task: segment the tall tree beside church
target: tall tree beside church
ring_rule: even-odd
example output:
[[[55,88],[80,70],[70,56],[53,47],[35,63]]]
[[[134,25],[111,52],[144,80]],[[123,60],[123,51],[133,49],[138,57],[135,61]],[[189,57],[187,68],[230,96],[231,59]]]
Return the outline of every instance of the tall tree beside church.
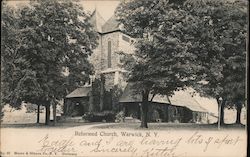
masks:
[[[7,87],[5,91],[10,91],[13,97],[5,97],[5,102],[12,104],[13,100],[18,100],[17,107],[23,101],[46,106],[46,124],[49,124],[50,114],[50,106],[54,105],[66,95],[66,92],[71,90],[80,85],[82,85],[88,80],[89,74],[92,74],[93,69],[88,60],[88,56],[91,55],[92,51],[96,46],[97,42],[96,41],[97,35],[88,21],[89,17],[77,3],[73,1],[59,0],[38,0],[36,1],[31,1],[29,5],[21,9],[20,14],[19,32],[22,32],[20,36],[21,40],[21,46],[17,51],[18,55],[18,59],[24,59],[26,64],[18,67],[22,72],[16,82],[9,80],[3,81],[3,84],[14,84],[14,88]],[[9,75],[14,71],[5,71],[4,75]]]
[[[223,98],[222,106],[226,105],[226,101],[244,100],[244,86],[245,56],[246,52],[245,48],[246,32],[246,14],[243,3],[229,1],[207,0],[188,0],[172,1],[155,0],[151,1],[131,1],[122,3],[118,8],[116,13],[126,32],[132,36],[138,39],[135,55],[127,55],[129,59],[125,62],[130,63],[129,71],[131,69],[130,80],[140,82],[141,93],[143,98],[142,109],[142,127],[147,127],[146,120],[143,116],[147,114],[147,105],[149,98],[147,98],[149,93],[156,94],[165,94],[170,95],[179,88],[183,88],[193,85],[198,91],[215,98]],[[230,89],[231,86],[238,87],[236,92]],[[229,72],[233,70],[235,74]]]
[[[187,52],[188,43],[184,40],[189,37],[182,34],[191,29],[195,23],[195,20],[191,17],[187,16],[185,10],[178,8],[178,4],[169,1],[157,0],[146,1],[140,0],[133,0],[135,1],[124,2],[117,8],[116,13],[118,20],[123,24],[124,30],[133,37],[137,39],[135,54],[125,54],[124,62],[130,72],[129,75],[129,81],[135,82],[134,88],[137,88],[142,97],[141,110],[141,127],[148,128],[147,122],[148,104],[153,98],[148,96],[150,95],[161,94],[171,96],[175,90],[182,89],[189,85],[195,77],[194,72],[200,67],[193,66],[191,61],[196,57],[191,53]]]
[[[3,115],[3,114],[2,110],[4,106],[6,101],[10,103],[13,107],[19,108],[20,106],[20,101],[18,101],[15,97],[15,92],[16,94],[15,88],[19,79],[21,79],[21,74],[23,73],[21,67],[27,64],[27,63],[24,58],[19,55],[18,51],[21,45],[21,39],[20,37],[21,33],[18,29],[18,16],[15,9],[7,5],[6,2],[2,2],[1,5],[1,13],[2,11],[1,18],[1,119]]]
[[[186,11],[201,20],[197,24],[199,29],[195,29],[196,37],[191,41],[193,46],[189,48],[189,51],[196,54],[198,59],[196,60],[198,64],[202,65],[203,69],[200,71],[199,78],[195,83],[194,87],[207,96],[211,96],[217,99],[222,98],[222,102],[218,101],[221,105],[221,122],[224,123],[224,107],[230,104],[235,104],[237,109],[237,123],[240,123],[240,111],[245,99],[245,83],[246,77],[245,73],[246,63],[246,48],[247,26],[247,3],[243,1],[231,1],[205,0],[187,0],[185,4]]]

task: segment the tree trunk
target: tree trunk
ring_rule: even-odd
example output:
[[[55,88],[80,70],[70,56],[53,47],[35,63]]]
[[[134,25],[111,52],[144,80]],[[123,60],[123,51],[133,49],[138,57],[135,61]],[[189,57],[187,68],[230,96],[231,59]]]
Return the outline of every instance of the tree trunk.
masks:
[[[224,121],[224,110],[226,102],[226,100],[222,100],[221,107],[220,119],[221,125],[225,124]]]
[[[225,124],[224,121],[224,110],[226,102],[227,101],[223,99],[222,102],[221,102],[217,100],[218,104],[218,112],[220,112],[219,115],[221,115],[217,118],[220,118],[220,122],[222,125]],[[221,109],[219,108],[220,106],[221,104]],[[219,121],[218,122],[219,124]]]
[[[48,103],[46,106],[45,104],[46,112],[45,121],[45,125],[49,125],[50,123],[50,106]]]
[[[37,105],[37,122],[39,125],[40,117],[40,105]]]
[[[143,96],[141,106],[141,128],[148,128],[148,123],[147,125],[148,117],[148,97],[149,93],[147,92],[146,92],[142,94]]]
[[[56,101],[53,101],[53,105],[52,103],[53,107],[53,124],[55,127],[56,123],[56,105],[57,105]]]
[[[236,124],[241,124],[241,117],[240,119],[241,115],[242,105],[241,103],[236,103],[236,108],[237,112],[236,117]]]

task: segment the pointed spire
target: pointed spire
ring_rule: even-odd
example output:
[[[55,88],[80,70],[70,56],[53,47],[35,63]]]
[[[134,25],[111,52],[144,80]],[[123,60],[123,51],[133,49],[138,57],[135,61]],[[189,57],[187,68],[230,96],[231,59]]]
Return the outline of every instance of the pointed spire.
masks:
[[[98,12],[97,9],[97,8],[96,6],[92,14],[90,19],[90,23],[95,27],[96,31],[101,32],[102,32],[102,26],[104,25],[105,21]]]
[[[95,2],[94,11],[97,11],[97,6]]]

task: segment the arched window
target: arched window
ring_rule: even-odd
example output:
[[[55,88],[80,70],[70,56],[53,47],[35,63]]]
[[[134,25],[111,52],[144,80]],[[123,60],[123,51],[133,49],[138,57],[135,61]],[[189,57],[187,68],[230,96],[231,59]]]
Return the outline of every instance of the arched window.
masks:
[[[108,59],[107,57],[108,61],[108,68],[111,68],[111,41],[108,41],[108,57],[107,55]]]

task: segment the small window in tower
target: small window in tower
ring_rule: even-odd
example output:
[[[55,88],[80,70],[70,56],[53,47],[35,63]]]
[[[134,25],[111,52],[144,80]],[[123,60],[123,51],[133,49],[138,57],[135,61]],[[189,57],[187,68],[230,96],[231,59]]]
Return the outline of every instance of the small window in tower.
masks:
[[[111,41],[108,41],[108,57],[107,55],[108,59],[108,68],[111,68]]]
[[[127,42],[131,42],[130,41],[129,37],[127,37],[123,35],[122,34],[122,39]]]

